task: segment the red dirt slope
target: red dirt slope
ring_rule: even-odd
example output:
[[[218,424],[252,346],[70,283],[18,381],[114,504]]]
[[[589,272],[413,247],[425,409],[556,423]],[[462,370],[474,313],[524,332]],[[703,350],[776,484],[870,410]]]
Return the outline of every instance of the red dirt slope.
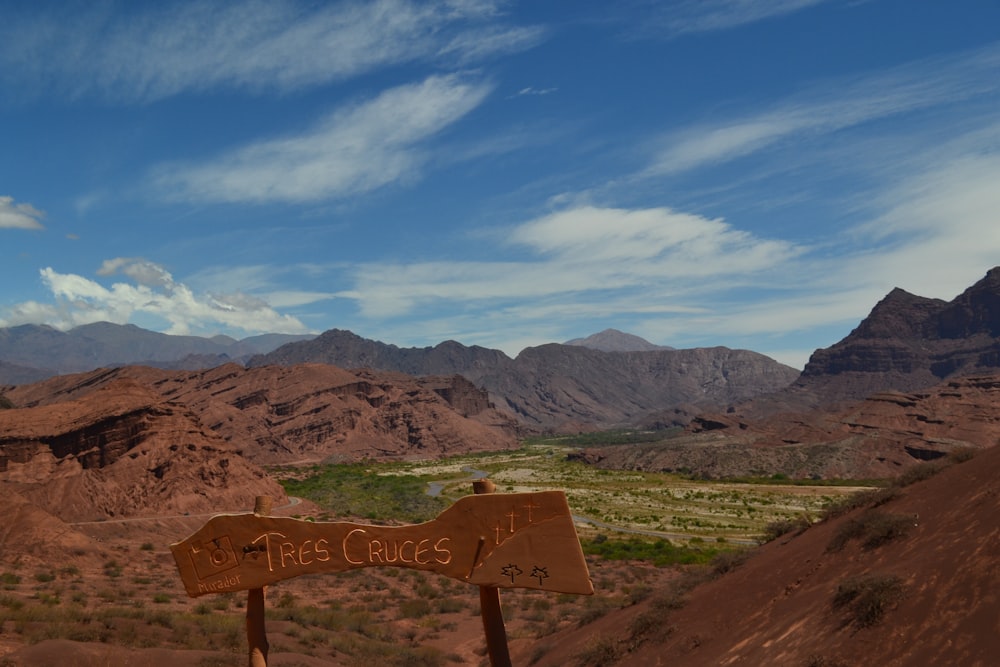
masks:
[[[536,655],[551,647],[536,665],[597,664],[694,666],[717,665],[776,665],[809,667],[961,665],[967,667],[996,665],[1000,655],[1000,448],[991,448],[926,480],[902,488],[896,498],[876,508],[865,508],[815,525],[795,537],[786,536],[764,546],[737,570],[694,589],[683,608],[656,612],[657,593],[636,606],[613,613],[581,629],[547,638],[533,649]],[[884,617],[870,627],[859,621],[863,612],[833,605],[839,587],[861,575],[873,575],[887,581],[896,576],[902,585],[899,599],[888,598]],[[849,526],[874,526],[872,511],[897,517],[902,535],[877,546],[863,547],[864,538],[849,540],[841,549],[830,548]],[[526,650],[514,663],[526,664],[532,655]]]

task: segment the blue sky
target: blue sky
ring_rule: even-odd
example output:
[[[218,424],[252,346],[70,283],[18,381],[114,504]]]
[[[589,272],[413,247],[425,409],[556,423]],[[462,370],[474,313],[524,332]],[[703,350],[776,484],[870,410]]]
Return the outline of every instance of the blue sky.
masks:
[[[301,333],[341,328],[400,346],[426,346],[450,339],[516,353],[523,347],[584,336],[612,326],[673,347],[726,346],[756,350],[795,366],[846,335],[892,287],[950,300],[1000,262],[1000,4],[992,0],[787,0],[448,2],[3,2],[0,8],[0,327],[43,322],[63,329],[101,319],[179,334]]]

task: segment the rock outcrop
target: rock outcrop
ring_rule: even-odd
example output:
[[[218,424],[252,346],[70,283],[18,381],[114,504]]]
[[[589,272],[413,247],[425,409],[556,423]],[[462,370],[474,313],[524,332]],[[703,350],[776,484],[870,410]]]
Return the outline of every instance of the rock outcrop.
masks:
[[[66,521],[96,520],[111,517],[176,514],[217,511],[253,506],[254,497],[261,494],[284,499],[284,491],[258,467],[246,461],[237,446],[201,426],[196,416],[183,406],[169,402],[135,381],[117,378],[76,399],[0,411],[0,485]]]
[[[939,459],[956,450],[989,448],[1000,442],[1000,416],[995,409],[1000,402],[1000,375],[959,378],[917,392],[880,392],[863,401],[835,410],[776,414],[764,419],[750,420],[735,414],[702,414],[693,420],[686,434],[654,444],[584,449],[579,457],[600,467],[664,471],[682,471],[709,477],[733,477],[747,475],[863,479],[893,477],[923,461]]]
[[[773,398],[769,404],[806,408],[860,399],[880,391],[892,390],[907,392],[929,387],[945,379],[1000,371],[1000,266],[949,302],[917,296],[898,288],[889,293],[847,337],[830,347],[815,351],[798,380],[790,387]],[[760,401],[756,407],[759,413],[766,410],[767,401]]]
[[[503,449],[515,445],[516,423],[490,406],[487,395],[460,376],[415,378],[397,373],[366,371],[352,372],[324,364],[307,364],[288,367],[275,366],[246,369],[235,363],[206,370],[186,372],[130,367],[52,378],[40,383],[7,389],[10,399],[23,407],[48,406],[85,397],[122,379],[149,388],[162,402],[188,410],[199,426],[239,448],[247,458],[260,463],[284,463],[293,461],[354,460],[366,458],[427,458],[470,451]]]

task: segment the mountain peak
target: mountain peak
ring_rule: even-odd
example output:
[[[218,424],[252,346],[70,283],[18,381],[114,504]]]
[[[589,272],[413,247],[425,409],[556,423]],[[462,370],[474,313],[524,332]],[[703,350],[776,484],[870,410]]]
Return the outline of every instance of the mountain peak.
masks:
[[[566,341],[564,345],[574,345],[607,352],[623,352],[668,350],[673,348],[656,345],[640,337],[611,328],[584,338],[578,338]]]

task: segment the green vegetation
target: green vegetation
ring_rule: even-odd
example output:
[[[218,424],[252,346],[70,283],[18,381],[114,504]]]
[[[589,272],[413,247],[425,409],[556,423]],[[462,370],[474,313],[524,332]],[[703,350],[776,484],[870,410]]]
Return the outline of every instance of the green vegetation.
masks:
[[[415,523],[432,519],[447,507],[447,503],[426,494],[427,480],[415,475],[389,474],[397,465],[366,463],[314,466],[304,471],[296,471],[297,477],[289,476],[288,469],[277,471],[286,492],[290,495],[311,500],[330,512],[333,516],[348,517],[361,517],[375,521],[396,521]]]
[[[411,523],[432,519],[457,498],[472,493],[472,476],[488,474],[501,493],[528,492],[559,489],[565,492],[583,538],[617,529],[634,532],[642,542],[661,540],[749,544],[774,537],[773,531],[783,525],[799,529],[839,499],[858,490],[859,486],[792,483],[787,479],[756,478],[742,482],[692,479],[678,474],[599,469],[569,458],[581,441],[605,442],[649,437],[649,433],[619,432],[533,439],[519,450],[471,454],[434,461],[312,466],[308,468],[280,468],[273,471],[282,482],[288,494],[309,499],[325,509],[324,519],[343,517]],[[433,482],[440,492],[440,499],[427,496],[428,484]]]
[[[4,395],[0,393],[0,409],[11,409],[16,406]]]
[[[633,537],[626,540],[616,539],[608,539],[602,534],[591,540],[582,540],[583,553],[611,560],[638,560],[647,561],[659,567],[675,565],[709,564],[723,549],[717,547],[676,545],[664,539],[647,540]]]
[[[653,431],[651,430],[623,430],[603,431],[561,436],[536,436],[525,439],[524,444],[530,447],[542,446],[547,447],[564,447],[568,446],[577,447],[584,447],[661,442],[669,439],[684,431],[679,427]]]

